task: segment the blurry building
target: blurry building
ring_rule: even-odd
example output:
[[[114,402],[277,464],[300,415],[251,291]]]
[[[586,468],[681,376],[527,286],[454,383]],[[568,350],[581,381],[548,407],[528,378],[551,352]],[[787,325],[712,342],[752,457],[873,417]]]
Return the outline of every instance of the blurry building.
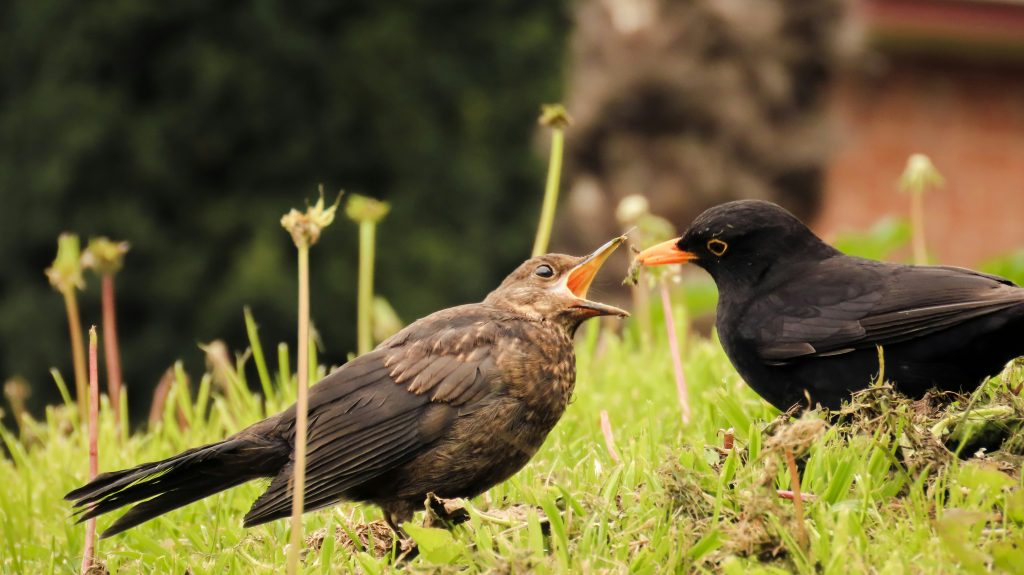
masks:
[[[577,6],[567,102],[577,121],[568,134],[565,211],[557,239],[561,248],[583,252],[619,229],[612,215],[619,198],[636,193],[646,194],[653,210],[681,227],[708,206],[733,199],[753,197],[774,200],[803,217],[827,237],[846,230],[864,230],[887,214],[904,216],[909,200],[895,185],[910,153],[926,152],[946,178],[946,186],[926,199],[929,249],[942,262],[966,265],[1024,246],[1024,30],[1024,1],[1014,0],[585,0]]]
[[[883,214],[905,215],[909,199],[895,188],[909,154],[917,152],[928,154],[946,178],[946,185],[926,198],[928,249],[943,263],[971,266],[993,256],[1024,247],[1024,1],[943,0],[863,0],[856,5],[856,15],[863,24],[868,47],[856,65],[840,75],[833,103],[833,115],[838,120],[836,153],[829,162],[822,212],[815,225],[826,234],[868,227]]]
[[[563,225],[556,237],[562,249],[580,252],[608,237],[618,226],[614,219],[615,207],[624,196],[641,193],[649,198],[652,211],[681,226],[707,207],[732,199],[755,197],[777,201],[805,218],[819,210],[826,166],[834,140],[828,114],[829,90],[846,55],[857,42],[849,27],[845,0],[583,0],[576,7],[566,104],[576,121],[568,134]]]

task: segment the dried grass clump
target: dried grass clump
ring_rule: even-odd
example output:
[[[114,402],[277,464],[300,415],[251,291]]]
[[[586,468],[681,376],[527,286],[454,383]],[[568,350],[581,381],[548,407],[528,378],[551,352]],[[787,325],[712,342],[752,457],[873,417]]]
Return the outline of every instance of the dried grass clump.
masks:
[[[739,510],[732,522],[723,528],[724,544],[720,551],[721,556],[734,555],[748,557],[756,557],[763,561],[777,560],[786,556],[786,550],[777,530],[771,524],[769,518],[774,517],[781,525],[788,526],[792,525],[795,519],[792,505],[786,503],[775,495],[773,490],[767,489],[742,490],[739,494],[737,504]]]
[[[664,488],[665,508],[670,510],[674,515],[689,518],[696,524],[705,522],[712,516],[715,503],[715,498],[713,487],[717,483],[717,478],[707,475],[702,477],[692,469],[684,467],[675,460],[670,463],[663,465],[658,472]]]
[[[955,456],[931,430],[933,424],[941,418],[945,405],[963,398],[959,395],[930,392],[920,399],[914,400],[897,392],[890,383],[884,383],[858,392],[834,415],[837,425],[844,436],[861,435],[876,437],[884,444],[898,443],[896,456],[911,474],[927,471],[933,475],[945,467]]]
[[[383,557],[390,554],[395,542],[394,532],[382,519],[368,523],[362,523],[351,526],[347,529],[340,526],[335,528],[334,538],[337,545],[351,553],[360,552],[365,550],[375,557]],[[306,548],[316,551],[320,550],[327,535],[327,528],[322,528],[315,531],[305,538],[305,544]],[[358,543],[351,537],[350,533],[355,535]]]

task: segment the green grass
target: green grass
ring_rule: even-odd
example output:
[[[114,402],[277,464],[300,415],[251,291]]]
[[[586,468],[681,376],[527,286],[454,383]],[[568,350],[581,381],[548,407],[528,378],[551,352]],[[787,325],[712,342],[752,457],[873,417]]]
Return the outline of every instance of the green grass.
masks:
[[[1016,435],[1005,450],[980,459],[960,461],[937,445],[928,431],[937,418],[994,403],[1007,405],[1007,422],[1024,410],[1005,390],[1022,377],[995,378],[973,399],[925,416],[889,395],[866,399],[861,417],[839,426],[824,425],[812,415],[788,424],[743,384],[714,340],[684,336],[684,358],[695,418],[689,426],[682,425],[663,329],[657,322],[650,345],[641,347],[630,323],[623,335],[586,325],[578,338],[578,377],[575,400],[538,455],[519,474],[474,500],[470,521],[450,532],[411,529],[421,544],[421,556],[400,565],[366,551],[351,551],[331,540],[305,557],[306,573],[419,571],[574,573],[719,573],[977,572],[1024,569],[1024,498],[1017,455],[1024,443]],[[10,456],[0,461],[0,569],[5,573],[77,573],[85,526],[74,524],[62,495],[86,480],[86,443],[71,406],[55,406],[19,440],[9,430],[2,433]],[[285,519],[245,531],[240,519],[264,486],[256,481],[173,512],[98,545],[98,556],[114,573],[278,573],[284,563],[288,535]],[[219,439],[289,404],[294,382],[283,382],[277,365],[258,369],[263,381],[251,387],[271,390],[266,402],[239,376],[218,387],[207,375],[190,398],[177,391],[169,402],[162,426],[119,439],[108,406],[103,407],[100,441],[100,469],[120,469]],[[775,490],[791,488],[779,446],[786,442],[803,454],[802,489],[817,496],[805,504],[808,546],[800,546],[792,502],[778,498]],[[358,524],[380,518],[375,507],[344,504],[305,516],[306,532],[340,526],[351,532]],[[614,463],[605,447],[598,415],[607,409],[622,463]],[[486,516],[518,503],[527,506],[522,518],[498,523]],[[723,454],[721,429],[735,428],[736,451]],[[191,424],[179,429],[175,411],[179,406]],[[99,519],[100,530],[114,519],[108,516]],[[955,419],[947,428],[963,433]]]

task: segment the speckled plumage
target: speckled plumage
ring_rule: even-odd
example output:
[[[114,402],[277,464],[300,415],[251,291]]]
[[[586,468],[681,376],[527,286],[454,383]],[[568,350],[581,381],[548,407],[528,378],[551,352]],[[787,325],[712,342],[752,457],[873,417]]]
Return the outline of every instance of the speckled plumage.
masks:
[[[419,320],[364,355],[339,368],[310,389],[305,501],[307,512],[342,500],[369,501],[381,507],[393,528],[410,518],[430,491],[442,497],[472,497],[513,475],[533,456],[562,415],[572,393],[575,379],[574,332],[585,319],[615,310],[578,298],[557,284],[587,259],[549,254],[526,261],[481,303],[446,309]],[[165,461],[102,475],[86,486],[68,494],[86,519],[151,496],[116,521],[103,535],[110,536],[170,510],[226,488],[259,477],[273,477],[270,485],[244,518],[247,527],[290,515],[295,406],[218,443],[191,450]],[[534,271],[543,264],[554,270],[553,278],[539,278]]]

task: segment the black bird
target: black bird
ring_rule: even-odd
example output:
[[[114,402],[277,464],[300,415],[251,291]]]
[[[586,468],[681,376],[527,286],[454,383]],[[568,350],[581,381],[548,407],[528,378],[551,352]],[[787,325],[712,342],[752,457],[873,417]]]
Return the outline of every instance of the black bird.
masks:
[[[588,287],[603,263],[624,238],[618,237],[584,258],[553,254],[528,259],[480,303],[455,307],[434,313],[408,326],[372,351],[349,362],[310,388],[305,508],[308,512],[343,500],[372,502],[381,508],[388,523],[397,533],[431,491],[441,497],[472,497],[513,475],[534,455],[564,411],[575,384],[574,332],[585,319],[605,315],[628,316],[624,310],[586,299]],[[294,406],[221,441],[184,452],[168,459],[102,475],[64,497],[75,502],[80,522],[132,503],[138,503],[102,533],[106,538],[174,509],[259,477],[273,478],[266,492],[257,499],[243,520],[246,528],[290,515],[295,417]]]
[[[956,267],[899,265],[848,256],[823,242],[792,214],[770,202],[745,200],[715,206],[698,216],[682,236],[640,252],[638,259],[644,266],[692,262],[709,272],[718,286],[717,329],[725,351],[742,378],[761,396],[782,411],[798,404],[835,408],[854,391],[867,388],[879,371],[877,346],[883,346],[885,378],[906,394],[917,398],[932,387],[948,391],[969,391],[1024,352],[1024,290],[1004,278]]]

